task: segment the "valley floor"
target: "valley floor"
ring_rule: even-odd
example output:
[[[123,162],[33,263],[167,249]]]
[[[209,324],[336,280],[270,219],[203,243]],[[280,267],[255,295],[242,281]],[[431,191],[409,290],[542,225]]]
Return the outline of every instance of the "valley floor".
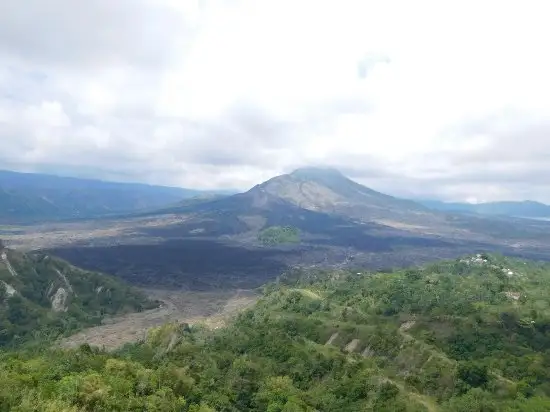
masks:
[[[146,290],[147,295],[151,298],[162,302],[161,307],[137,313],[133,313],[106,319],[102,325],[86,329],[76,334],[61,340],[60,345],[67,348],[74,347],[87,343],[92,346],[103,347],[107,350],[113,350],[126,344],[139,341],[144,339],[149,329],[171,322],[194,324],[201,323],[212,329],[216,329],[224,325],[226,320],[240,311],[253,305],[258,298],[257,292],[249,290],[237,290],[206,292],[176,291],[164,290]]]

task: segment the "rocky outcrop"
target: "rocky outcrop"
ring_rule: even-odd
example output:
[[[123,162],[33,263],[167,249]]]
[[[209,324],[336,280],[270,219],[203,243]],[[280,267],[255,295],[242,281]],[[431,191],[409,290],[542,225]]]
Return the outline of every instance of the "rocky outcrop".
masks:
[[[18,275],[17,273],[12,266],[8,259],[7,255],[5,251],[3,251],[0,256],[0,257],[6,266],[8,270],[12,276],[17,277]]]
[[[52,310],[56,312],[66,312],[68,309],[67,300],[69,296],[69,294],[67,290],[62,287],[59,287],[51,300]]]
[[[4,286],[5,292],[7,297],[11,297],[15,295],[17,291],[12,286],[5,282],[4,281],[0,281],[0,283]]]
[[[360,342],[360,340],[358,339],[353,339],[344,347],[344,351],[350,353],[355,352],[359,346]]]
[[[55,270],[59,276],[66,286],[68,291],[71,293],[76,295],[76,294],[73,289],[72,286],[67,278],[60,270],[56,269]]]

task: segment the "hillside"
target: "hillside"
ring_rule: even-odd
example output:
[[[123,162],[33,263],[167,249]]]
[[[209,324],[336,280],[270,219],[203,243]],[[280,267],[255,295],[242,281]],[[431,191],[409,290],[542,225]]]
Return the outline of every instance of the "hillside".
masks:
[[[550,206],[539,202],[531,201],[508,201],[481,203],[477,204],[445,202],[430,200],[420,201],[425,206],[431,209],[449,212],[470,213],[491,216],[505,216],[529,218],[539,219],[546,218],[550,219]]]
[[[65,334],[83,327],[99,324],[105,315],[137,311],[157,306],[139,292],[111,277],[97,273],[81,270],[59,259],[43,254],[24,254],[6,249],[0,249],[0,346],[11,346],[30,341],[43,339],[48,340],[59,334]]]
[[[85,345],[74,351],[45,350],[42,354],[31,353],[5,354],[0,359],[0,405],[6,409],[18,407],[22,410],[143,410],[204,412],[219,411],[404,411],[492,412],[509,411],[544,411],[550,409],[550,381],[548,348],[550,344],[550,308],[547,297],[550,292],[550,266],[489,255],[474,256],[390,273],[366,273],[353,271],[289,272],[277,283],[266,286],[263,298],[253,308],[242,313],[227,327],[211,331],[199,326],[171,324],[151,331],[145,342],[125,346],[118,353],[107,354]]]
[[[7,171],[0,171],[0,223],[6,224],[39,223],[50,220],[99,217],[155,209],[176,203],[187,197],[198,195],[201,191],[168,187],[129,183],[118,183],[95,180],[63,177],[42,174],[22,173]]]

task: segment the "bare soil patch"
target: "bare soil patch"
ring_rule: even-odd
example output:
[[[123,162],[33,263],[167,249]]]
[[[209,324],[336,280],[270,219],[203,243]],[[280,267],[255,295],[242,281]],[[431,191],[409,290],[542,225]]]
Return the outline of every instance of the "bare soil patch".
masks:
[[[246,290],[240,290],[212,292],[169,291],[164,290],[146,290],[150,298],[162,301],[161,307],[143,312],[130,314],[106,319],[102,325],[86,329],[76,334],[61,340],[60,345],[67,348],[76,347],[87,342],[91,346],[102,347],[108,350],[113,350],[127,343],[136,342],[144,339],[149,329],[170,322],[185,322],[190,324],[203,323],[214,329],[224,326],[225,322],[240,311],[253,305],[259,297],[254,291]]]

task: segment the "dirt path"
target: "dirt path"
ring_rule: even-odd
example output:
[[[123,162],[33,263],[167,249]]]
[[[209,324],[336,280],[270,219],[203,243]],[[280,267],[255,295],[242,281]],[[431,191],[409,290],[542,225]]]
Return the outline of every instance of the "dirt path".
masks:
[[[298,292],[307,297],[315,299],[322,299],[322,297],[317,293],[309,289],[299,288],[294,288],[290,290]]]
[[[335,341],[339,334],[336,332],[337,333],[333,333],[325,344],[326,345],[332,345],[334,341]]]
[[[381,381],[391,383],[397,386],[401,392],[414,402],[418,403],[425,407],[428,412],[437,412],[440,410],[437,404],[430,397],[408,389],[404,384],[386,376],[380,376]],[[354,339],[345,346],[344,350],[351,354],[356,350],[360,343],[360,339]],[[325,344],[325,346],[332,344],[334,340],[338,337],[338,333],[334,333]],[[370,356],[372,353],[368,345],[363,352],[361,356]]]
[[[147,292],[150,297],[163,302],[162,307],[138,313],[133,313],[105,320],[103,325],[86,329],[61,341],[60,346],[65,347],[75,347],[85,343],[111,350],[115,349],[127,343],[134,342],[144,339],[149,329],[170,322],[204,323],[213,329],[223,326],[227,318],[254,304],[258,297],[254,292],[246,290],[239,290],[219,292],[193,292],[154,290]]]
[[[345,346],[344,351],[348,352],[349,353],[355,352],[360,343],[360,340],[358,339],[354,339],[351,341]]]

